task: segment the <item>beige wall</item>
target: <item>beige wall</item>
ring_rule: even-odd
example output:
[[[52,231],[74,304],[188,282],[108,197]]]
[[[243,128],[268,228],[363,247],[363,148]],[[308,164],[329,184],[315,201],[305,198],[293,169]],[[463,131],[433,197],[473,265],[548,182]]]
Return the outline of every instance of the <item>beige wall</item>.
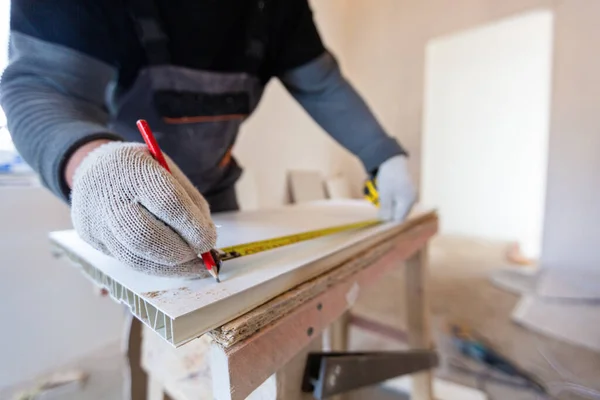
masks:
[[[426,46],[425,89],[421,143],[421,199],[426,204],[435,205],[443,217],[440,226],[440,233],[519,243],[522,251],[527,257],[536,258],[540,256],[546,186],[553,41],[553,10],[543,9],[530,11],[455,33],[445,34],[429,41]]]
[[[600,242],[600,50],[600,2],[591,0],[569,0],[558,3],[555,10],[555,47],[549,159],[544,240],[542,262],[545,267],[567,269],[580,269],[600,271],[600,253],[598,249]],[[600,281],[596,286],[600,291]]]
[[[592,269],[599,270],[600,254],[596,250],[600,236],[600,116],[600,51],[598,47],[600,36],[600,2],[592,0],[553,1],[549,0],[467,0],[453,1],[431,0],[379,0],[354,2],[349,11],[347,54],[347,67],[353,80],[374,107],[386,127],[407,146],[413,155],[411,164],[415,178],[419,178],[420,152],[421,110],[423,99],[424,45],[430,38],[486,23],[511,15],[537,8],[552,8],[555,14],[555,33],[547,188],[542,255],[542,265],[546,267]]]
[[[532,8],[551,4],[551,0],[466,0],[456,1],[426,0],[310,0],[317,24],[326,44],[339,60],[344,73],[362,95],[388,132],[399,139],[411,153],[411,168],[415,180],[419,181],[421,116],[423,96],[424,46],[429,38],[491,21]],[[355,195],[359,194],[365,176],[359,161],[330,139],[291,98],[276,80],[269,85],[258,110],[244,126],[234,152],[246,171],[241,187],[241,202],[254,206],[255,196],[245,190],[255,191],[257,206],[262,207],[279,205],[287,202],[286,171],[295,168],[308,168],[320,170],[327,176],[342,172],[349,178]],[[274,145],[278,150],[267,155],[264,149],[265,144]]]
[[[48,232],[72,228],[69,208],[48,191],[38,187],[0,187],[0,289],[3,304],[0,308],[0,320],[4,322],[0,335],[0,393],[6,388],[54,370],[59,367],[68,364],[121,339],[125,309],[111,300],[95,294],[92,285],[79,269],[69,263],[65,257],[57,258],[52,256]]]
[[[548,0],[459,0],[453,1],[431,0],[378,0],[374,1],[355,1],[349,9],[349,18],[347,38],[347,68],[353,81],[368,100],[386,128],[404,144],[412,154],[411,165],[414,177],[418,180],[420,176],[420,145],[424,84],[424,51],[427,41],[434,37],[483,24],[511,15],[538,7],[548,7],[553,3]]]
[[[429,39],[493,21],[537,8],[552,8],[555,12],[555,39],[548,184],[542,260],[548,266],[577,265],[583,268],[595,268],[600,258],[593,252],[600,230],[600,186],[592,183],[599,181],[600,159],[596,154],[600,148],[600,113],[597,108],[600,100],[600,53],[598,49],[600,2],[593,0],[456,0],[452,1],[434,0],[311,0],[317,22],[326,42],[341,61],[345,74],[365,98],[388,132],[399,139],[412,154],[410,165],[414,177],[418,182],[420,175],[420,153],[424,83],[424,48]],[[236,149],[241,161],[256,176],[261,206],[280,204],[286,200],[285,185],[285,168],[316,168],[329,175],[343,170],[349,177],[357,194],[365,175],[355,158],[349,155],[322,132],[277,84],[273,83],[259,111],[245,128],[245,133]],[[280,149],[267,158],[256,143],[273,143]]]
[[[361,175],[360,165],[357,160],[329,137],[304,111],[291,97],[277,80],[273,80],[269,85],[257,111],[243,127],[235,149],[235,154],[245,171],[245,175],[240,183],[238,192],[242,208],[247,205],[262,207],[278,206],[287,202],[288,197],[286,181],[287,172],[291,169],[315,169],[321,171],[324,176],[330,176],[342,171],[346,172],[348,164]],[[344,54],[343,50],[345,29],[344,24],[346,19],[343,13],[347,0],[312,1],[316,20],[327,46],[340,56],[342,63]],[[267,151],[267,146],[276,149]],[[252,194],[255,189],[256,197]]]

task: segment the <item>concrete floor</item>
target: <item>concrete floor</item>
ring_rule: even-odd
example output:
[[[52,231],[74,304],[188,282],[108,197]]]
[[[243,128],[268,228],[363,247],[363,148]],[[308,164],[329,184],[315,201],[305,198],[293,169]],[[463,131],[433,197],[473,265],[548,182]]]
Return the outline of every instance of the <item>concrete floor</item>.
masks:
[[[444,335],[440,328],[446,322],[460,322],[470,326],[487,339],[502,353],[524,368],[555,388],[563,381],[600,390],[600,354],[534,333],[511,322],[510,316],[519,299],[517,295],[497,288],[491,284],[489,277],[491,273],[503,268],[524,268],[507,265],[504,255],[507,247],[503,244],[452,237],[438,237],[434,239],[430,246],[430,299],[437,339]],[[404,307],[402,290],[403,284],[402,270],[396,270],[390,277],[361,295],[355,308],[355,312],[395,326],[402,329],[404,325]],[[502,385],[487,383],[487,391],[492,399],[536,399],[533,393],[521,390],[515,391]],[[452,380],[477,387],[477,379],[471,375],[457,373],[441,367],[437,374],[441,376],[449,376]],[[556,398],[563,399],[589,398],[574,396],[564,392]],[[550,365],[549,361],[557,366],[558,371]],[[388,293],[387,298],[380,293]]]
[[[431,307],[434,317],[433,323],[436,338],[443,338],[443,324],[448,321],[466,323],[475,329],[502,352],[522,367],[556,388],[556,384],[565,381],[600,391],[600,355],[579,347],[548,338],[524,329],[510,321],[510,314],[518,300],[518,296],[494,287],[488,279],[490,273],[501,268],[511,267],[504,262],[504,245],[460,238],[438,237],[432,243],[430,249],[430,281]],[[82,391],[78,390],[45,396],[39,399],[48,400],[60,399],[111,400],[121,398],[123,364],[117,343],[77,363],[83,369],[90,372],[90,379]],[[405,313],[402,272],[400,268],[375,287],[361,293],[353,312],[404,329],[403,317]],[[435,374],[475,387],[479,385],[494,400],[536,400],[535,394],[530,391],[482,380],[478,381],[475,376],[451,370],[444,364],[448,354],[447,349],[441,346],[440,351],[443,362]],[[350,335],[351,348],[356,349],[387,350],[402,349],[404,345],[364,331],[358,328],[352,328]],[[393,400],[403,397],[380,388],[372,388],[353,393],[351,399]],[[555,397],[560,400],[592,398],[577,396],[565,392]],[[0,393],[0,399],[11,399],[10,393]]]
[[[122,361],[119,346],[119,344],[110,345],[72,365],[66,366],[61,369],[79,368],[89,373],[89,377],[83,386],[75,385],[47,392],[34,400],[123,400],[123,390],[125,365]],[[408,400],[407,396],[382,387],[372,387],[350,392],[343,400],[361,400],[365,399],[380,400]],[[37,383],[33,381],[20,386],[20,391],[15,388],[0,393],[0,400],[17,400],[16,395],[24,389],[31,390]],[[198,399],[206,400],[201,395]]]
[[[80,369],[90,374],[87,380],[82,386],[72,385],[47,392],[34,399],[37,400],[122,400],[125,364],[120,352],[120,343],[115,343],[101,349],[78,361],[61,367],[56,371],[63,371],[73,369]],[[41,380],[33,381],[24,383],[16,388],[0,391],[0,400],[22,400],[17,395],[25,390],[29,391],[39,384]]]

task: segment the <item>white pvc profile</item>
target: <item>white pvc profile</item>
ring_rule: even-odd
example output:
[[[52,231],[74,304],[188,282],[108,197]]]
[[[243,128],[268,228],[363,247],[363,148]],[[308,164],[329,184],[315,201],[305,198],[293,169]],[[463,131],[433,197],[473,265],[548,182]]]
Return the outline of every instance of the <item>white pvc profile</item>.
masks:
[[[109,294],[114,300],[127,306],[134,315],[141,321],[168,342],[173,345],[180,344],[173,341],[173,319],[135,293],[98,269],[71,253],[55,245],[54,255],[65,255],[75,264],[80,267],[85,276],[96,285],[107,290]]]

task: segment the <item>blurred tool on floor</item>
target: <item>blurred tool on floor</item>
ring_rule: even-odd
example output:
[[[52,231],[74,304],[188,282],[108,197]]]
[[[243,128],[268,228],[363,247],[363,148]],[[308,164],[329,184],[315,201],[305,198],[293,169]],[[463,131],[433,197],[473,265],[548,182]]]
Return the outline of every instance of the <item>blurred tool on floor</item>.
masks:
[[[483,338],[468,326],[456,324],[450,324],[449,329],[452,341],[456,349],[465,356],[493,370],[500,372],[505,375],[512,378],[517,378],[523,382],[526,387],[529,387],[541,394],[547,395],[547,390],[544,384],[537,378],[528,372],[517,366],[506,357],[501,354],[495,349]]]

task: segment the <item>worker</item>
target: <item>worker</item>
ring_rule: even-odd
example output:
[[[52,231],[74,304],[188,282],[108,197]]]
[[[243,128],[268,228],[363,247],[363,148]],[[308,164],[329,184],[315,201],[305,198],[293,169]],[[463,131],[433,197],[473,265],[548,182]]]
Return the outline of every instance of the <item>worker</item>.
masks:
[[[70,205],[74,227],[80,236],[97,249],[140,271],[161,276],[197,276],[206,272],[198,255],[216,246],[216,231],[210,213],[238,209],[234,186],[242,172],[231,152],[241,124],[255,109],[270,79],[278,78],[293,97],[330,136],[361,160],[367,173],[376,174],[380,193],[380,218],[402,220],[417,197],[407,167],[407,153],[396,140],[386,134],[362,98],[341,73],[335,57],[322,43],[307,0],[208,1],[204,0],[57,0],[48,2],[12,0],[9,64],[3,74],[0,88],[1,102],[16,149],[41,177],[43,184]],[[145,148],[136,126],[137,119],[146,119],[154,130],[171,166],[172,175],[162,169]],[[276,150],[263,143],[265,155]]]
[[[307,0],[58,0],[52,1],[12,0],[9,64],[3,74],[0,87],[0,99],[14,144],[26,162],[38,173],[44,186],[70,206],[74,228],[87,243],[138,271],[159,276],[207,276],[199,255],[215,246],[217,234],[210,214],[238,209],[234,186],[243,171],[231,153],[241,124],[254,112],[270,79],[279,79],[291,95],[332,138],[361,160],[367,174],[376,176],[380,194],[380,217],[385,220],[404,220],[417,195],[408,171],[406,150],[384,131],[360,95],[343,76],[334,55],[322,43]],[[148,120],[172,170],[170,174],[151,157],[136,128],[137,119]],[[278,150],[261,142],[265,157]]]

